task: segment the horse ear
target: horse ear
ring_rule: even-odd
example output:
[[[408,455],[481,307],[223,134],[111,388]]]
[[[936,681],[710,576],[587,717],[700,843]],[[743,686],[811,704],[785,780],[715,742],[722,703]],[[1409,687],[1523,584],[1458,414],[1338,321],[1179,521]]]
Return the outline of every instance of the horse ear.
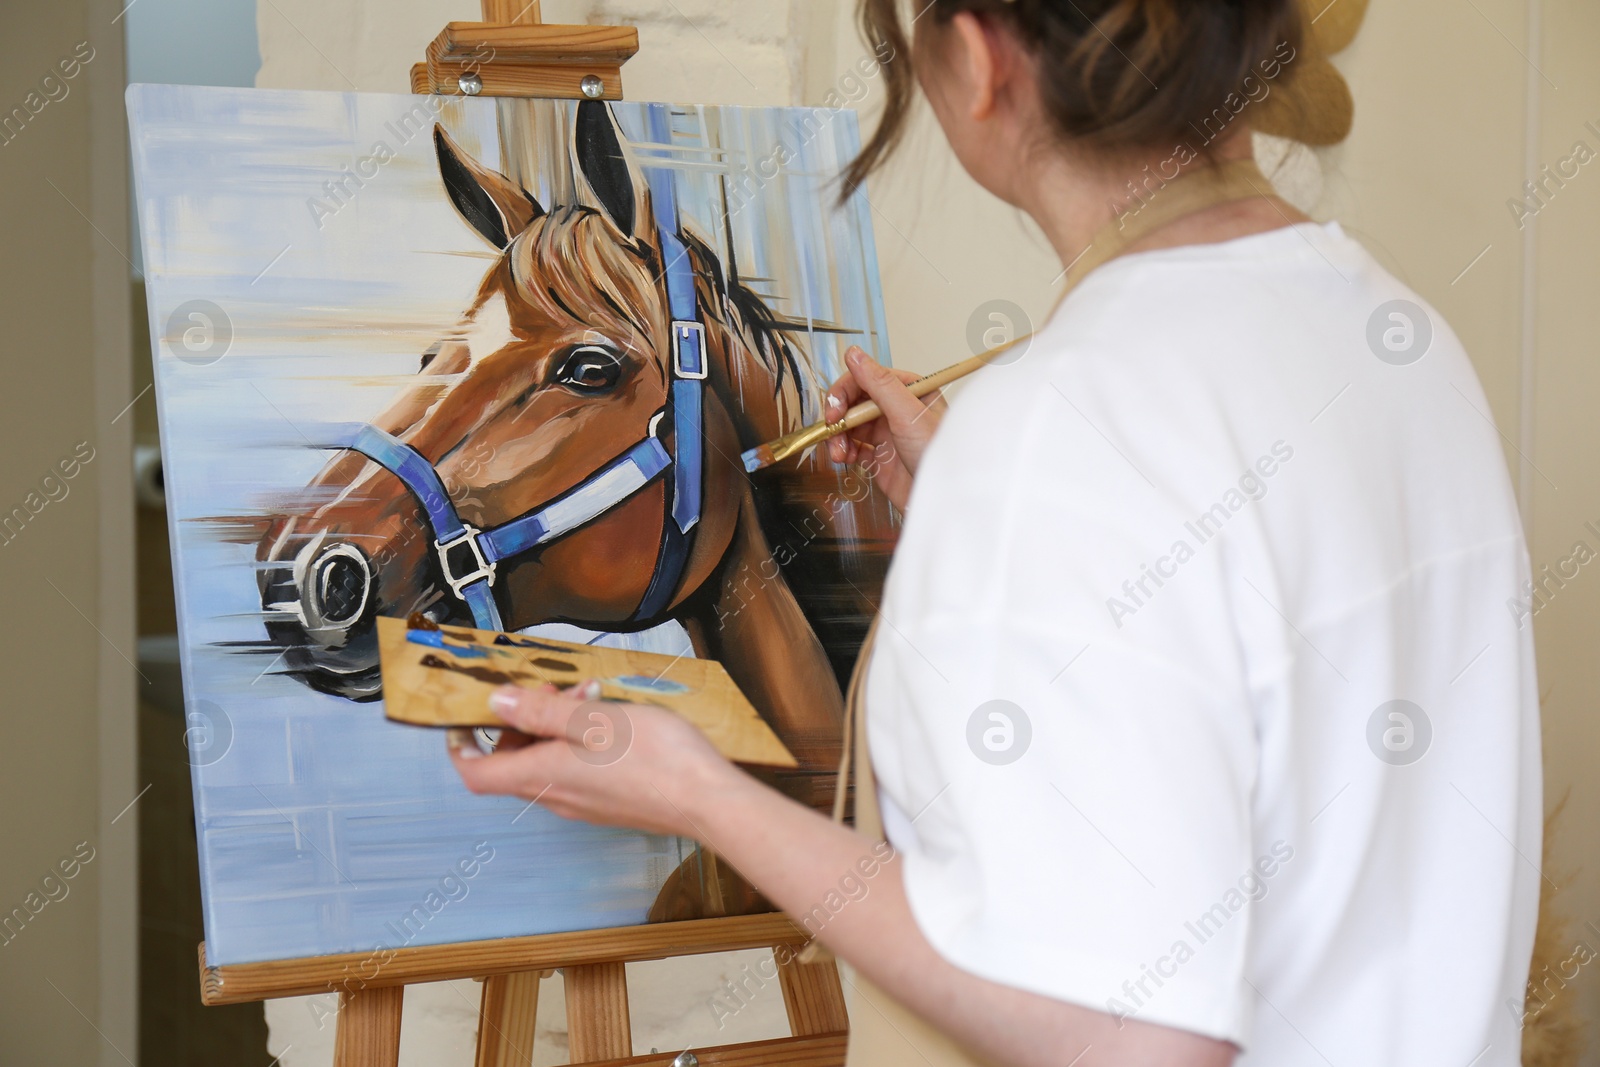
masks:
[[[610,107],[601,101],[585,100],[578,104],[575,125],[575,155],[578,167],[600,207],[622,233],[637,238],[653,239],[646,188],[636,177],[623,147],[621,137]]]
[[[534,220],[544,215],[545,211],[532,196],[509,178],[482,165],[462,151],[440,124],[434,127],[434,140],[442,178],[451,201],[463,219],[496,248],[503,249]]]

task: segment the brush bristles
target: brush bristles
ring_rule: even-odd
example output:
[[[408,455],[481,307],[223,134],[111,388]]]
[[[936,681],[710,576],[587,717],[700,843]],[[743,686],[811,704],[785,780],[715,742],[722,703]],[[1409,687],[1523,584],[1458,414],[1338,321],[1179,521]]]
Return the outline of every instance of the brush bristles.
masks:
[[[803,453],[812,448],[845,431],[847,427],[846,420],[835,423],[819,422],[750,450],[742,455],[747,472],[753,472]]]
[[[775,463],[776,459],[770,444],[764,444],[748,450],[742,454],[743,465],[747,473],[753,473]]]

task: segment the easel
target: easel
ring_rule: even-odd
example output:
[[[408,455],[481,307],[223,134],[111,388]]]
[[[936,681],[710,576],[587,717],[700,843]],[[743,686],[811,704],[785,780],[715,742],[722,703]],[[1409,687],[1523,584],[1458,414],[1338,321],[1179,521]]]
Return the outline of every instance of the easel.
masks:
[[[709,919],[396,950],[375,967],[370,952],[211,968],[200,945],[202,1001],[209,1006],[339,992],[335,1067],[394,1067],[398,1063],[404,986],[469,978],[483,978],[476,1067],[527,1067],[531,1063],[540,980],[559,967],[564,977],[571,1063],[599,1067],[843,1067],[848,1024],[841,982],[834,962],[801,963],[796,954],[809,936],[782,913]],[[539,0],[481,0],[484,23],[449,23],[410,72],[415,93],[564,98],[621,99],[621,65],[639,49],[634,27],[542,25]],[[676,1053],[633,1057],[625,974],[625,963],[755,948],[773,948],[792,1037]]]
[[[397,950],[368,982],[360,977],[372,968],[369,952],[218,967],[207,967],[201,945],[202,1001],[212,1006],[340,991],[335,1067],[393,1067],[398,1061],[404,985],[483,977],[476,1067],[524,1067],[531,1062],[540,978],[555,967],[563,968],[571,1063],[604,1067],[841,1067],[848,1025],[839,978],[834,963],[801,964],[795,956],[808,935],[781,913],[701,920]],[[768,947],[777,949],[779,979],[793,1036],[718,1048],[633,1057],[624,964],[680,956]]]

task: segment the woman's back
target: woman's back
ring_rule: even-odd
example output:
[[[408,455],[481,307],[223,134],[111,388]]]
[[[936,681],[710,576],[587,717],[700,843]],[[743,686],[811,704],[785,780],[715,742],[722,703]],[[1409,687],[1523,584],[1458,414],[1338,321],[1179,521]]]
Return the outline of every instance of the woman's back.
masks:
[[[1521,1000],[1537,907],[1541,790],[1526,552],[1497,434],[1470,363],[1446,325],[1334,226],[1303,225],[1229,242],[1128,256],[1092,274],[1018,361],[989,369],[955,402],[920,470],[888,594],[866,706],[890,838],[906,856],[907,892],[925,935],[948,959],[985,977],[1105,1011],[1239,1042],[1244,1063],[1516,1064]]]

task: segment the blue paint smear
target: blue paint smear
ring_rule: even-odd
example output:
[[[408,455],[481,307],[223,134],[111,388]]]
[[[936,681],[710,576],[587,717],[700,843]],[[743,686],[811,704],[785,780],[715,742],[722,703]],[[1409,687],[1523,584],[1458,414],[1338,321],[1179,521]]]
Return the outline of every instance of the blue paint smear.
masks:
[[[637,675],[629,675],[611,679],[615,684],[621,687],[660,694],[679,695],[692,692],[690,687],[669,679]]]
[[[407,642],[444,650],[459,658],[469,658],[486,659],[490,658],[489,650],[471,645],[464,645],[448,642],[440,631],[415,630],[407,630]]]

